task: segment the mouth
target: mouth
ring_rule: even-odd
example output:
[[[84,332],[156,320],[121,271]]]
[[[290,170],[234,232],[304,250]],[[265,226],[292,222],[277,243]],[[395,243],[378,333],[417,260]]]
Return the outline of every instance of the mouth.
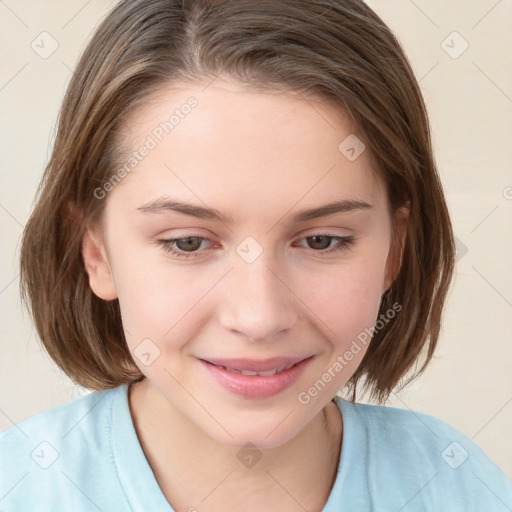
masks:
[[[264,371],[243,370],[229,367],[221,365],[215,365],[229,372],[243,375],[248,376],[269,376],[277,374],[282,372],[290,368],[297,363],[291,365],[284,368],[276,368]]]
[[[296,364],[294,364],[285,368],[273,369],[265,371],[261,371],[243,370],[228,367],[220,365],[214,365],[232,373],[236,373],[241,374],[247,376],[271,376],[286,370],[290,368]]]
[[[202,366],[213,379],[225,389],[247,399],[256,399],[269,398],[280,393],[294,384],[308,366],[314,356],[307,357],[296,357],[278,358],[262,361],[242,359],[221,360],[217,359],[198,359]]]
[[[222,368],[229,372],[236,373],[248,376],[270,376],[287,370],[307,359],[314,356],[307,356],[303,357],[276,357],[265,360],[241,359],[221,359],[211,358],[202,360],[206,362]]]

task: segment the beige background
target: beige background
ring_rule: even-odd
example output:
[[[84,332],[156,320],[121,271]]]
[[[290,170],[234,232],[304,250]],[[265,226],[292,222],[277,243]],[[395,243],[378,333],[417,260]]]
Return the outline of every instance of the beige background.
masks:
[[[425,96],[431,119],[435,149],[459,245],[456,281],[449,298],[439,350],[426,375],[392,398],[389,404],[432,414],[447,421],[474,440],[512,479],[512,334],[512,143],[512,32],[512,2],[508,0],[373,0],[369,3],[396,33],[410,59]],[[0,1],[0,45],[2,60],[0,72],[1,145],[0,226],[2,237],[0,256],[1,357],[0,362],[0,431],[37,413],[80,396],[82,391],[60,372],[41,349],[32,323],[21,307],[18,291],[19,240],[49,153],[59,105],[77,58],[94,28],[115,3],[110,0],[56,0],[40,2],[25,0]],[[59,46],[46,60],[30,47],[46,30]],[[47,38],[46,50],[52,48]]]

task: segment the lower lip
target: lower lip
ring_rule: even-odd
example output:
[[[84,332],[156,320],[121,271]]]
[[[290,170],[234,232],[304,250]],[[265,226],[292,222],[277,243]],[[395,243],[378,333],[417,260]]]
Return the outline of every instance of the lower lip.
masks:
[[[269,376],[248,376],[228,371],[221,367],[200,359],[200,362],[214,379],[225,388],[230,391],[245,398],[258,399],[271,397],[283,391],[290,386],[299,378],[311,361],[312,357],[306,359],[286,370]]]

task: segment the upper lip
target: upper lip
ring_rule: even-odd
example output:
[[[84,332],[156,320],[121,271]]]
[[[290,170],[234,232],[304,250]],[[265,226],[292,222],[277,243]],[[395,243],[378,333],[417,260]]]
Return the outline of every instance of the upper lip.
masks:
[[[290,367],[310,357],[306,356],[307,357],[278,357],[262,360],[238,358],[233,359],[203,358],[202,359],[213,364],[223,366],[229,368],[247,371],[253,371],[260,372],[276,369],[282,369]]]

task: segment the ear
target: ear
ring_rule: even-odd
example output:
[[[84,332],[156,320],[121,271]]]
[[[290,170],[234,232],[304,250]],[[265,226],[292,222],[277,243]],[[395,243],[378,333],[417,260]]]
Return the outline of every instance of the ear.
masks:
[[[407,205],[400,208],[395,212],[393,222],[392,231],[392,238],[386,264],[386,274],[384,283],[382,293],[386,292],[392,285],[396,278],[400,270],[402,263],[404,246],[406,241],[407,231],[410,210],[409,205],[411,204],[407,201]]]
[[[89,277],[89,283],[92,290],[99,298],[108,301],[116,299],[118,297],[113,276],[108,259],[104,243],[102,238],[94,228],[88,228],[85,233],[82,240],[82,254],[86,270]]]

